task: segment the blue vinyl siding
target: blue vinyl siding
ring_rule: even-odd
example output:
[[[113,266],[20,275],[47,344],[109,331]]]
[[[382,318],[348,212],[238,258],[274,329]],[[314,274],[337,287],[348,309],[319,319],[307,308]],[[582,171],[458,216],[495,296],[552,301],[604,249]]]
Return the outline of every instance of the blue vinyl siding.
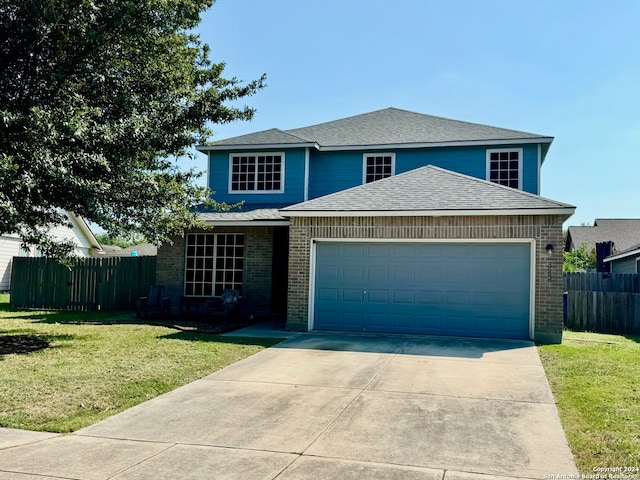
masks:
[[[489,147],[484,146],[412,149],[380,149],[378,153],[396,153],[395,173],[398,174],[427,165],[432,165],[471,176],[486,180],[486,155],[487,149],[502,148],[523,148],[523,170],[522,174],[523,190],[531,193],[538,194],[538,178],[537,145],[498,145]],[[352,151],[324,152],[312,151],[310,159],[309,194],[310,199],[333,193],[362,184],[363,151]]]
[[[285,149],[267,150],[263,149],[259,150],[234,151],[233,154],[244,154],[274,152],[285,152],[285,161],[284,193],[229,193],[229,167],[230,151],[211,151],[209,158],[209,186],[214,192],[214,199],[220,202],[235,203],[244,200],[246,205],[255,204],[292,204],[304,201],[304,187],[305,149],[301,149],[283,150]]]
[[[395,173],[399,174],[422,166],[431,165],[486,180],[486,153],[488,149],[521,148],[523,152],[523,170],[522,174],[523,190],[538,195],[538,178],[537,145],[499,145],[488,147],[483,146],[410,149],[381,149],[377,151],[367,151],[367,153],[395,153]],[[229,151],[210,152],[210,188],[215,191],[214,197],[217,201],[233,203],[243,200],[248,204],[293,204],[304,201],[305,157],[305,148],[286,150],[250,150],[233,152],[238,153],[285,152],[285,177],[283,193],[262,193],[258,194],[244,193],[233,194],[229,192]],[[363,158],[364,151],[319,151],[310,148],[309,169],[309,200],[357,186],[362,184]]]
[[[640,256],[636,257],[632,256],[618,260],[611,261],[611,273],[618,273],[633,274],[638,273],[636,270],[636,266],[637,258],[640,258]]]

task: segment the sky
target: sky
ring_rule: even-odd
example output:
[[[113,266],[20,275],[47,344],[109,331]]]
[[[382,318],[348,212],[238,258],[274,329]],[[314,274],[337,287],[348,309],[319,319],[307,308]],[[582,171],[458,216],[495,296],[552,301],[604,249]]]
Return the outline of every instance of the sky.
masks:
[[[211,48],[211,60],[226,63],[225,76],[249,81],[267,73],[267,87],[239,103],[257,109],[253,121],[214,126],[213,141],[272,128],[288,129],[302,127],[390,107],[555,137],[542,168],[541,196],[575,205],[577,211],[564,225],[592,224],[595,218],[640,218],[640,2],[633,0],[582,1],[566,0],[398,0],[392,1],[334,0],[312,1],[291,0],[219,0],[203,16],[197,32]],[[206,157],[201,155],[195,167],[206,170]]]

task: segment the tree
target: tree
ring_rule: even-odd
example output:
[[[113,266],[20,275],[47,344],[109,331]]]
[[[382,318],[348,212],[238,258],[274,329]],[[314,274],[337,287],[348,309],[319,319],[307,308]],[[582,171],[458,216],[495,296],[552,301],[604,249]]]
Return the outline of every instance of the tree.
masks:
[[[235,107],[227,105],[263,89],[265,76],[250,82],[223,78],[224,63],[212,63],[209,49],[192,30],[200,23],[200,13],[213,5],[213,0],[0,0],[0,226],[0,233],[18,233],[25,243],[37,244],[46,255],[68,255],[70,245],[57,244],[46,234],[51,226],[67,224],[63,211],[70,211],[102,226],[112,238],[136,233],[159,245],[199,224],[192,209],[201,203],[218,209],[227,207],[211,201],[211,192],[194,184],[200,174],[192,169],[180,169],[178,163],[195,155],[190,148],[211,134],[209,124],[251,119],[254,112],[250,107]]]
[[[569,252],[564,252],[563,261],[563,271],[568,272],[580,272],[596,269],[596,256],[594,248],[590,252],[587,245],[584,242],[580,247]]]

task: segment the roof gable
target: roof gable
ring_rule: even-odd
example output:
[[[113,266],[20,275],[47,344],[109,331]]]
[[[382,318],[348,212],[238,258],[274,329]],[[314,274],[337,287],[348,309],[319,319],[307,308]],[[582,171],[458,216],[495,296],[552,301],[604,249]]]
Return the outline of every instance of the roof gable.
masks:
[[[595,244],[609,241],[613,241],[615,250],[621,252],[638,244],[640,240],[640,219],[596,219],[593,226],[569,226],[568,231],[566,250],[573,248],[579,248],[582,244],[586,244],[589,250],[595,248]]]
[[[287,207],[280,211],[284,216],[320,216],[343,215],[356,216],[401,215],[452,215],[561,214],[572,214],[575,207],[528,193],[430,165],[381,180]]]
[[[536,143],[551,144],[553,137],[473,123],[433,116],[395,108],[388,108],[306,127],[283,131],[278,129],[273,129],[219,141],[211,145],[198,147],[202,151],[238,147],[266,148],[270,145],[305,144],[328,150],[335,149],[389,147],[409,147],[472,144]]]

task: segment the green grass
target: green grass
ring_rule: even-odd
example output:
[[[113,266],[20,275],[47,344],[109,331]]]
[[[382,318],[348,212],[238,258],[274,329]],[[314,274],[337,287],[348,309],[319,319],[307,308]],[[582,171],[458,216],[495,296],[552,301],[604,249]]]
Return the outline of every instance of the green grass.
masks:
[[[624,336],[577,332],[565,332],[562,345],[539,346],[541,359],[557,404],[562,423],[579,469],[582,474],[593,474],[595,467],[640,467],[640,336]]]
[[[56,432],[72,432],[206,375],[281,341],[277,339],[232,338],[203,333],[187,332],[168,326],[138,323],[133,314],[97,312],[41,312],[12,310],[8,304],[8,294],[0,295],[0,345],[4,346],[0,355],[0,427]],[[47,342],[49,347],[27,353],[6,353],[8,340],[20,340],[20,346]]]

